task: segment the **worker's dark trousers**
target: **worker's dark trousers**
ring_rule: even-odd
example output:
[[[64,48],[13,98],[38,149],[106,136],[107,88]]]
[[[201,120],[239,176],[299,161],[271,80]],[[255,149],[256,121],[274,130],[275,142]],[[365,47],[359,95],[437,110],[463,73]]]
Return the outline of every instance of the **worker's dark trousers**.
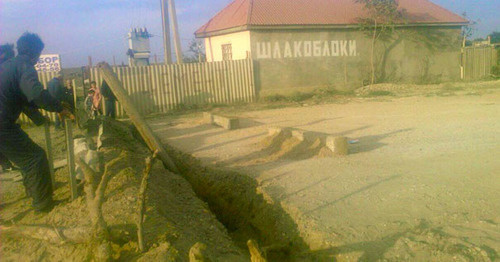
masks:
[[[114,119],[116,117],[116,113],[115,102],[116,101],[112,100],[105,99],[106,115]]]
[[[52,186],[48,161],[44,150],[30,139],[26,133],[19,127],[12,127],[6,128],[0,127],[0,152],[12,162],[20,168],[23,176],[23,183],[29,196],[33,198],[33,206],[35,210],[43,209],[52,203]]]
[[[4,155],[0,153],[0,166],[4,169],[12,168],[12,166],[10,162]]]

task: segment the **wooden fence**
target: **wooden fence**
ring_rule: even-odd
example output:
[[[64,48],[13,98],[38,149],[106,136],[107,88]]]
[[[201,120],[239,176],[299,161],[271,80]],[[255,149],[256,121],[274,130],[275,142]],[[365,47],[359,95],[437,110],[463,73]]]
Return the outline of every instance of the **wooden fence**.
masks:
[[[462,78],[465,80],[476,80],[485,78],[491,76],[492,72],[492,68],[496,63],[496,52],[494,46],[490,45],[486,45],[482,46],[473,46],[464,48],[462,57],[463,73]]]
[[[194,105],[215,104],[226,104],[240,102],[253,102],[256,97],[253,63],[252,59],[204,63],[195,63],[164,65],[155,65],[139,67],[112,67],[115,72],[137,107],[145,115],[156,113],[164,113],[174,109],[180,109]],[[91,80],[96,81],[99,87],[103,81],[98,68],[92,68],[91,73]],[[122,107],[117,102],[117,117],[124,117],[125,113]]]

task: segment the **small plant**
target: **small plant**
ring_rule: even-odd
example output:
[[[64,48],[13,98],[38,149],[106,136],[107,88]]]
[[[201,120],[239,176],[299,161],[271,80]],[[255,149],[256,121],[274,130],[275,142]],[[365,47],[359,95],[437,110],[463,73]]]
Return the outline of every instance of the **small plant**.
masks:
[[[389,96],[394,96],[394,94],[392,92],[388,91],[378,90],[380,91],[370,91],[367,96],[370,97]]]
[[[309,99],[313,97],[314,95],[313,93],[309,93],[295,92],[289,97],[289,101],[292,102],[301,102]]]
[[[352,96],[355,94],[354,90],[340,90],[333,88],[329,88],[327,89],[320,89],[316,91],[316,95],[317,97],[330,96]]]
[[[492,67],[492,73],[493,77],[498,78],[500,77],[500,65],[496,65]]]
[[[458,91],[463,90],[463,87],[456,86],[449,83],[447,84],[445,84],[442,88],[443,91]]]
[[[264,100],[262,101],[269,102],[282,102],[287,100],[285,96],[277,94],[275,95],[268,96],[261,98]]]

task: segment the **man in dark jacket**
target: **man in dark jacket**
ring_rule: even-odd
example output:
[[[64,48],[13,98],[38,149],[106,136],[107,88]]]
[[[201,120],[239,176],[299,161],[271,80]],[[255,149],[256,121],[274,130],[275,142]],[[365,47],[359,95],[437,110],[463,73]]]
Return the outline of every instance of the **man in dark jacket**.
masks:
[[[73,118],[70,112],[63,107],[61,103],[50,95],[39,82],[37,73],[34,67],[44,47],[43,43],[37,34],[24,33],[17,42],[18,56],[0,65],[0,152],[21,169],[23,177],[23,183],[29,196],[33,198],[33,206],[36,211],[46,212],[51,210],[55,204],[52,198],[53,189],[52,188],[48,161],[44,150],[30,139],[28,135],[16,123],[23,109],[32,104],[51,112],[55,112]]]
[[[3,44],[5,45],[0,45],[0,64],[4,63],[5,61],[9,60],[15,56],[14,47],[12,44]]]
[[[0,65],[9,60],[15,57],[14,46],[11,44],[5,44],[0,46]],[[2,172],[9,171],[13,169],[13,165],[11,163],[4,155],[0,153],[0,169],[1,167],[0,173]]]
[[[114,94],[108,84],[103,80],[101,87],[101,93],[104,98],[105,102],[105,111],[106,109],[105,115],[113,118],[113,120],[116,116],[116,110],[115,108],[116,98]]]

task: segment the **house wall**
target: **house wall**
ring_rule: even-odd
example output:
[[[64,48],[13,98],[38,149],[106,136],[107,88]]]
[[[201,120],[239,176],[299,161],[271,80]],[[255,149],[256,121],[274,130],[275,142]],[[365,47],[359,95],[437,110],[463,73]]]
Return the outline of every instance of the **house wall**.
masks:
[[[320,30],[305,29],[303,30],[264,30],[251,32],[251,50],[252,58],[256,60],[256,82],[261,96],[279,93],[287,93],[329,87],[340,89],[348,89],[358,87],[371,82],[371,51],[372,42],[368,32],[364,32],[356,29],[342,29]],[[377,42],[375,56],[375,66],[379,81],[416,83],[450,81],[460,79],[460,60],[461,54],[460,27],[446,28],[426,28],[397,30],[387,39],[381,39]]]
[[[225,35],[209,37],[205,38],[205,44],[207,59],[208,62],[222,61],[222,45],[228,44],[232,44],[232,56],[233,60],[246,59],[249,55],[250,50],[251,52],[250,37],[250,31],[242,31],[244,32],[239,32]]]

